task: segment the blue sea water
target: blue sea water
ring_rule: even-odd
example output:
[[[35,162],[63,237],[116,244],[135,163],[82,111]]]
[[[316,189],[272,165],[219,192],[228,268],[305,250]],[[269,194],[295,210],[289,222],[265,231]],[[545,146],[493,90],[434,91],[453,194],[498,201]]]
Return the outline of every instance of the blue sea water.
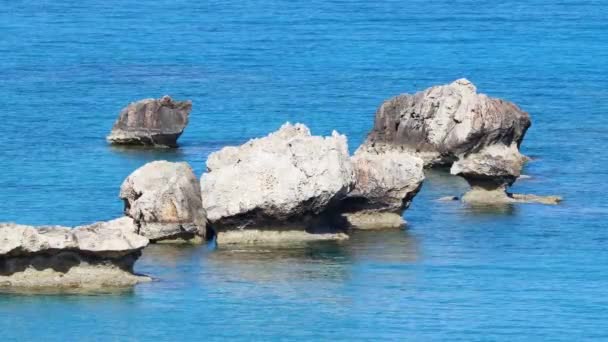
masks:
[[[558,206],[518,205],[499,211],[471,209],[458,203],[436,202],[437,198],[464,192],[465,182],[440,171],[428,172],[424,187],[405,216],[410,225],[404,231],[356,232],[348,242],[315,243],[281,248],[212,249],[201,247],[150,246],[137,264],[137,270],[159,279],[126,292],[100,295],[0,295],[0,341],[143,340],[353,340],[571,341],[608,339],[608,181],[608,3],[604,0],[576,1],[422,1],[263,0],[258,1],[4,0],[0,9],[0,220],[32,224],[77,225],[121,216],[122,204],[117,196],[120,183],[134,169],[153,159],[188,161],[201,175],[208,154],[226,145],[234,145],[277,129],[284,121],[303,122],[316,134],[328,134],[334,129],[348,135],[351,151],[358,147],[372,125],[375,108],[388,97],[467,77],[484,93],[514,101],[531,114],[534,123],[523,144],[524,153],[535,158],[523,171],[532,178],[517,181],[514,192],[562,195],[566,200]],[[181,138],[181,149],[160,151],[130,150],[109,147],[104,139],[122,107],[133,100],[167,94],[195,102],[190,124]]]

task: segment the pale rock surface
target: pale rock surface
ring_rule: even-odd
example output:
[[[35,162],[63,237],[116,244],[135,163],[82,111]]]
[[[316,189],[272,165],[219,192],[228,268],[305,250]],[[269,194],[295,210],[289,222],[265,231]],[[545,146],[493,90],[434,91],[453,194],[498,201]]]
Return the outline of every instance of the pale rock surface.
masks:
[[[133,219],[138,229],[137,232],[154,242],[168,241],[181,242],[202,242],[206,237],[206,214],[202,204],[200,185],[191,167],[186,162],[176,163],[165,161],[153,161],[139,168],[126,178],[121,187],[119,196],[125,202],[125,214]]]
[[[167,147],[177,147],[177,140],[183,132],[188,123],[189,117],[192,107],[191,101],[174,101],[170,96],[165,96],[159,99],[144,99],[130,104],[121,111],[118,118],[113,127],[111,133],[107,137],[107,141],[113,144],[122,145],[141,145]]]
[[[201,186],[203,202],[211,225],[218,233],[226,231],[243,229],[306,230],[323,225],[323,218],[327,211],[349,192],[354,182],[354,174],[348,152],[346,137],[334,131],[330,137],[312,136],[306,125],[286,123],[277,131],[265,137],[251,140],[239,147],[227,147],[210,155],[207,161],[207,172],[201,177]]]
[[[136,227],[130,218],[123,217],[112,221],[95,223],[91,225],[74,228],[55,226],[36,227],[7,223],[0,224],[0,287],[23,288],[94,288],[130,286],[143,281],[150,281],[149,277],[133,274],[133,265],[141,254],[141,250],[149,244],[148,239],[135,233]]]

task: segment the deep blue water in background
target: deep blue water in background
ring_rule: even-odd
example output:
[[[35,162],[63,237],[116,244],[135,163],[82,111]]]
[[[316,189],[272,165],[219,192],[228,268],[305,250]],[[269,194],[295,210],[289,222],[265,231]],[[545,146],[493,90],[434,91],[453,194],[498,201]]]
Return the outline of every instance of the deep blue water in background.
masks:
[[[423,189],[405,215],[410,224],[406,231],[358,232],[347,242],[310,244],[278,250],[265,248],[212,251],[206,248],[148,247],[136,268],[161,280],[124,293],[93,296],[36,296],[0,295],[0,340],[192,340],[196,339],[289,340],[559,340],[608,339],[608,201],[604,198],[608,190],[608,3],[604,1],[255,1],[15,0],[0,5],[0,220],[32,224],[76,225],[119,217],[123,206],[117,195],[122,180],[136,168],[154,159],[186,160],[201,174],[209,152],[273,131],[286,121],[303,122],[316,134],[329,134],[333,128],[348,135],[351,150],[356,148],[371,127],[376,107],[388,97],[467,77],[484,93],[513,101],[530,113],[534,121],[523,144],[523,152],[536,158],[524,171],[532,177],[515,183],[514,192],[563,195],[566,201],[558,206],[518,205],[504,211],[479,211],[454,203],[436,202],[435,198],[464,192],[464,182],[441,172],[429,172]],[[167,94],[195,102],[190,123],[177,150],[157,152],[110,148],[104,140],[121,108],[133,100]]]

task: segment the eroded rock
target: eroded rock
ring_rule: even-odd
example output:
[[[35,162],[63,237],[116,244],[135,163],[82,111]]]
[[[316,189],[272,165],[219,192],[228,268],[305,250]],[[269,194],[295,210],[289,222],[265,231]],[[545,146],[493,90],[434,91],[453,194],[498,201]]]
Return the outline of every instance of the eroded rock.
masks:
[[[159,99],[145,99],[130,104],[120,112],[119,116],[112,129],[111,133],[107,137],[108,142],[119,145],[141,145],[167,147],[177,147],[177,140],[183,132],[188,123],[189,115],[192,108],[192,101],[174,101],[170,96],[165,96]]]
[[[343,215],[347,220],[350,227],[362,229],[397,228],[406,224],[402,217],[403,211],[408,208],[412,200],[421,187],[424,179],[423,162],[420,158],[407,154],[394,151],[378,152],[359,149],[351,159],[356,177],[355,187],[342,202]]]
[[[143,281],[150,281],[149,277],[133,274],[133,265],[141,254],[141,250],[149,244],[148,239],[137,234],[135,225],[131,219],[123,217],[112,221],[97,223],[72,229],[58,226],[35,227],[8,223],[0,224],[0,286],[23,288],[94,288],[130,286]]]
[[[480,151],[488,146],[495,145],[514,146],[518,147],[531,123],[529,115],[513,103],[478,93],[475,86],[466,79],[460,79],[450,84],[432,87],[413,95],[407,94],[397,96],[384,102],[376,112],[374,127],[363,146],[366,150],[373,149],[379,151],[394,150],[407,152],[422,157],[426,166],[443,165],[450,165],[462,156]]]
[[[464,177],[471,186],[471,191],[463,196],[463,201],[471,203],[481,203],[486,200],[492,203],[520,201],[506,190],[520,175],[527,158],[520,153],[519,148],[531,123],[529,115],[511,102],[478,93],[476,87],[466,79],[459,79],[448,85],[435,86],[413,95],[405,94],[389,99],[381,105],[376,114],[374,128],[360,150],[381,152],[392,151],[421,157],[427,167],[442,165],[451,167],[451,173]],[[552,200],[542,200],[539,202],[552,202]]]
[[[326,212],[349,192],[354,182],[354,174],[349,157],[346,137],[335,132],[330,137],[312,136],[308,128],[300,123],[294,125],[287,123],[277,131],[265,137],[251,140],[239,147],[227,147],[210,155],[207,161],[207,172],[201,177],[201,184],[203,203],[212,226],[218,233],[234,230],[256,229],[280,231],[287,230],[311,231],[325,225]]]
[[[201,201],[201,191],[197,178],[189,165],[185,162],[175,163],[164,161],[154,161],[143,166],[132,173],[123,183],[120,190],[120,198],[125,202],[125,214],[133,219],[137,227],[138,233],[148,238],[153,242],[200,242],[206,238],[206,214]]]

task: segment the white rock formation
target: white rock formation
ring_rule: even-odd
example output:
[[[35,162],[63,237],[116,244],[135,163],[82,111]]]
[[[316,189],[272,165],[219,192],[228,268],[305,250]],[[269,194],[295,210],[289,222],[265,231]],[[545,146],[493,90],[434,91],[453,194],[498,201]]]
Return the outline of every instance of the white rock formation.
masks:
[[[294,125],[287,123],[277,131],[265,137],[251,140],[238,147],[227,147],[210,155],[207,161],[207,172],[201,177],[201,184],[203,203],[212,226],[218,233],[233,230],[253,229],[272,230],[308,230],[321,227],[325,212],[349,192],[354,182],[354,174],[349,157],[346,137],[335,132],[330,137],[312,136],[308,128],[300,123]]]

